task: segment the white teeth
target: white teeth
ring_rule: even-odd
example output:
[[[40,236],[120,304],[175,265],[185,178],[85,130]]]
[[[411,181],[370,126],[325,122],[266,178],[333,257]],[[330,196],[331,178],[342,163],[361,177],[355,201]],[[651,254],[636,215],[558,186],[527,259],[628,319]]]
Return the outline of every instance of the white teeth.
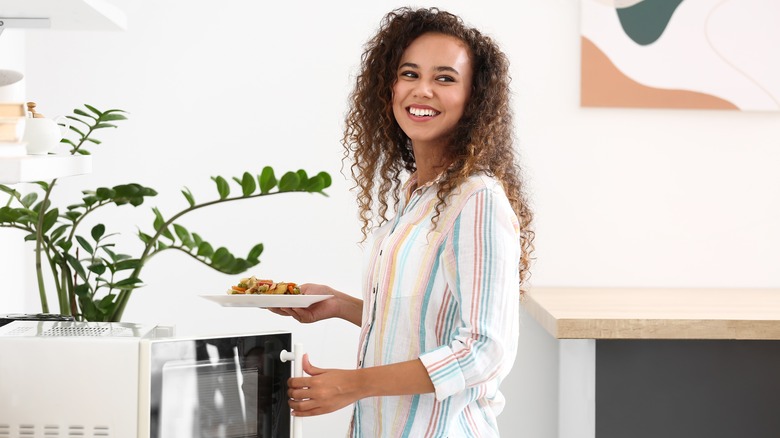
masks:
[[[409,111],[412,115],[420,117],[427,116],[433,116],[438,114],[438,112],[432,109],[424,109],[411,107],[410,106]]]

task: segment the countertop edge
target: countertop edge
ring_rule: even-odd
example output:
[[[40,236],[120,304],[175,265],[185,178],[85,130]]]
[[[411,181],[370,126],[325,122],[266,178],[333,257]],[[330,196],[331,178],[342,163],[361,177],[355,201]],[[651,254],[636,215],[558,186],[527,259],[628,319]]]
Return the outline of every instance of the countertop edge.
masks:
[[[559,288],[540,288],[524,294],[521,304],[528,314],[532,317],[555,339],[652,339],[727,340],[780,340],[780,320],[773,317],[776,312],[757,312],[753,316],[742,311],[733,313],[719,309],[715,312],[687,312],[697,316],[690,317],[679,312],[649,317],[641,306],[646,304],[658,306],[657,294],[681,293],[684,299],[688,294],[697,298],[692,303],[683,300],[682,304],[696,306],[701,302],[702,290],[662,289],[649,289],[641,291],[657,301],[638,300],[627,301],[625,315],[604,315],[603,309],[609,305],[622,305],[622,296],[616,295],[616,290],[607,288],[567,288],[566,292],[574,291],[586,300],[573,299],[569,301],[566,295],[561,296]],[[771,310],[777,307],[780,290],[766,290],[749,298],[754,306],[759,308],[765,303]],[[584,303],[596,303],[592,311],[586,307],[583,311]],[[637,290],[629,290],[634,298]],[[575,308],[578,312],[571,312],[567,308]],[[668,303],[679,307],[680,302]],[[565,315],[569,313],[577,313],[577,316]]]

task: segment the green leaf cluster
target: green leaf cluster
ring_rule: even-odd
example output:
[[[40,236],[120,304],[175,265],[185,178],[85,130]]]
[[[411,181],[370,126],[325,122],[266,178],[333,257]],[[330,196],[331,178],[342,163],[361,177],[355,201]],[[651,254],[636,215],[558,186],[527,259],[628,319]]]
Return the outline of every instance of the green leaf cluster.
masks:
[[[292,192],[318,193],[327,196],[324,190],[331,185],[331,176],[324,171],[310,177],[305,170],[289,171],[277,178],[273,168],[265,166],[259,174],[244,172],[241,176],[229,178],[218,176],[211,177],[216,186],[216,197],[199,202],[187,187],[180,190],[188,206],[167,216],[157,207],[152,207],[153,218],[150,229],[144,231],[139,228],[137,235],[143,244],[143,250],[136,256],[118,252],[111,238],[118,233],[108,233],[104,223],[95,224],[86,235],[79,231],[85,218],[106,207],[140,206],[159,193],[155,190],[137,183],[131,183],[82,191],[81,201],[61,209],[52,205],[51,199],[57,180],[36,182],[32,192],[22,193],[8,186],[0,185],[0,192],[7,194],[7,201],[0,208],[0,227],[21,230],[26,240],[35,242],[36,273],[42,312],[49,313],[44,275],[48,275],[56,290],[60,313],[89,321],[119,321],[133,290],[143,286],[141,272],[146,263],[160,251],[176,250],[217,271],[227,274],[239,274],[258,264],[264,248],[262,243],[255,244],[244,257],[238,257],[225,247],[213,244],[183,225],[180,220],[185,215],[199,209],[223,203]],[[76,137],[61,140],[71,146],[71,154],[90,154],[85,145],[101,145],[93,136],[97,130],[117,127],[116,122],[127,120],[125,111],[117,109],[103,111],[86,104],[86,110],[77,108],[67,118],[74,122],[69,129]],[[234,192],[230,180],[238,185]]]
[[[69,145],[71,149],[71,154],[91,155],[91,152],[84,147],[89,143],[96,145],[102,144],[102,142],[93,136],[94,132],[101,129],[116,128],[117,126],[115,122],[127,120],[125,111],[118,109],[110,109],[105,111],[101,111],[90,105],[85,105],[86,111],[79,108],[74,109],[72,115],[65,116],[71,123],[68,129],[77,135],[74,139],[66,137],[60,141]],[[61,127],[67,125],[60,123]]]

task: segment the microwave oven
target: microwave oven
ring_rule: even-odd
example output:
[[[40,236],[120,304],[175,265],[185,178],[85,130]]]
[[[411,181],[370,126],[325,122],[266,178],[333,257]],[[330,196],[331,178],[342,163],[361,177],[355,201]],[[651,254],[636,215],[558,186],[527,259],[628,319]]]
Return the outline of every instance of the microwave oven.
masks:
[[[292,355],[291,333],[275,332],[214,336],[176,337],[172,327],[121,323],[43,321],[15,321],[0,328],[0,438],[244,438],[290,437],[292,432],[300,433],[299,423],[292,427],[287,395],[287,380],[291,375],[291,360],[301,357],[300,345]],[[300,360],[296,360],[295,367],[299,373]]]

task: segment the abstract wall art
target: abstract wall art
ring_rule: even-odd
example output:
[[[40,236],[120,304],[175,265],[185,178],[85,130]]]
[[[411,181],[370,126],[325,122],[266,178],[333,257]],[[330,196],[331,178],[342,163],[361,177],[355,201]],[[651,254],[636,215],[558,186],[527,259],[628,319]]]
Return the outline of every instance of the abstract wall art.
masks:
[[[581,107],[596,107],[710,109],[780,111],[780,0],[581,0]]]

